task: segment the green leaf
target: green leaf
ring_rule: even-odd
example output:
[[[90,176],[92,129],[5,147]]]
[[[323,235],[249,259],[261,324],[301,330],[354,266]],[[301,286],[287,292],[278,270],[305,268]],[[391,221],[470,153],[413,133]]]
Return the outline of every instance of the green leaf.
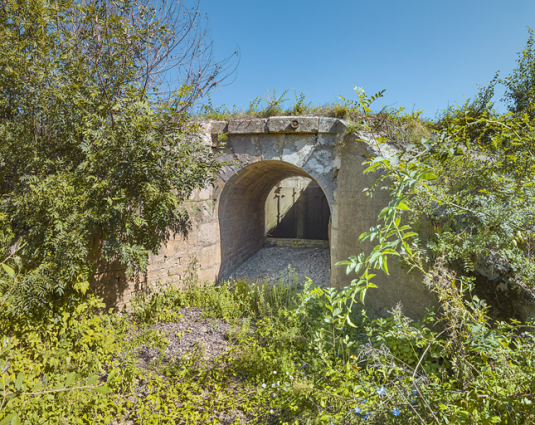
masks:
[[[408,245],[404,240],[403,243],[403,248],[405,251],[409,256],[412,256],[412,252],[409,247]]]
[[[416,144],[412,143],[410,144],[409,144],[405,150],[405,152],[409,152],[415,148],[416,146]]]
[[[346,268],[346,273],[348,276],[355,267],[355,264],[353,263],[349,265]]]
[[[14,269],[6,264],[4,264],[3,262],[2,267],[7,274],[13,279],[14,279],[16,275]]]
[[[437,177],[434,173],[430,172],[425,172],[420,176],[420,180],[432,180],[437,179]]]
[[[364,265],[362,262],[358,263],[354,271],[357,276],[363,267]]]
[[[392,208],[388,206],[386,207],[382,210],[381,211],[378,216],[378,219],[380,219],[384,217],[391,209]]]
[[[36,382],[33,388],[32,392],[36,393],[41,391],[43,387],[43,382],[40,380]]]
[[[13,418],[17,416],[16,414],[8,414],[7,416],[2,419],[2,421],[0,421],[0,425],[9,425],[11,422]]]
[[[64,386],[67,387],[71,386],[74,381],[76,376],[75,373],[76,372],[71,372],[66,379],[64,383]]]
[[[374,163],[365,169],[363,173],[366,174],[375,169],[376,168],[381,167],[379,166],[384,165],[384,162],[377,162],[375,163]]]
[[[105,386],[98,386],[100,387],[96,387],[95,389],[98,393],[106,395],[107,394],[111,393],[112,391],[109,387]]]
[[[387,263],[387,258],[388,257],[384,256],[382,258],[382,268],[385,272],[388,276],[389,274]]]
[[[374,249],[374,250],[371,254],[369,258],[369,261],[372,265],[382,254],[382,252]]]
[[[117,374],[117,371],[116,370],[112,370],[109,374],[107,378],[107,383],[110,383],[114,378]]]
[[[22,389],[22,383],[25,377],[23,372],[19,372],[19,373],[16,380],[15,384],[15,388],[19,391],[23,390]]]
[[[12,418],[11,423],[13,425],[20,425],[20,419],[18,415],[16,413],[15,416]]]
[[[403,202],[402,202],[397,205],[396,204],[396,209],[409,211],[413,211]]]
[[[89,386],[94,384],[98,379],[98,376],[96,375],[92,375],[94,376],[89,377],[85,383],[85,384]]]
[[[79,292],[85,295],[85,294],[89,288],[89,282],[86,280],[81,280],[83,281],[76,282],[74,285],[74,289]]]

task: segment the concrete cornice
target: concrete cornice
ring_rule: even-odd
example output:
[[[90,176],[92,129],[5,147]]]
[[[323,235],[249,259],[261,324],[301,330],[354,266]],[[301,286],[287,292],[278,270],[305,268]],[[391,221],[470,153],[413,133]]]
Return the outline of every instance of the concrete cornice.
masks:
[[[244,135],[247,134],[336,134],[343,133],[347,127],[347,123],[343,120],[337,118],[301,116],[277,116],[269,118],[249,118],[224,121],[209,121],[209,133],[214,134]]]

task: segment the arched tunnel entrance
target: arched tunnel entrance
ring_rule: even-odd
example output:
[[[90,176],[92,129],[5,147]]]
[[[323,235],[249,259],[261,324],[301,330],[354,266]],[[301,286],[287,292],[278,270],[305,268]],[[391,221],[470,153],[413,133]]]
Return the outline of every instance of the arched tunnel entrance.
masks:
[[[264,248],[267,236],[280,239],[292,239],[324,241],[321,247],[327,257],[325,264],[326,273],[330,265],[330,258],[328,248],[328,232],[330,213],[330,205],[321,187],[309,174],[299,167],[283,161],[270,160],[253,163],[243,168],[229,178],[219,196],[218,213],[221,253],[221,265],[218,277],[220,281],[228,278],[238,267],[252,256]]]

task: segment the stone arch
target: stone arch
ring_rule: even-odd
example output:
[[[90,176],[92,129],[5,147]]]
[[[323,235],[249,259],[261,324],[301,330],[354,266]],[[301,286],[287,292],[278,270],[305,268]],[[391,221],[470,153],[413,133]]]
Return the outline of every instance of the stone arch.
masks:
[[[351,283],[354,275],[346,275],[344,267],[335,266],[336,262],[361,252],[369,253],[376,243],[372,241],[359,242],[359,236],[377,224],[378,214],[390,200],[388,191],[378,191],[371,198],[362,190],[374,183],[376,176],[364,173],[364,159],[383,154],[381,150],[384,145],[376,142],[371,135],[364,133],[352,133],[344,121],[333,118],[310,117],[279,117],[222,121],[204,121],[199,136],[204,143],[218,150],[221,161],[233,165],[225,167],[216,179],[215,185],[194,192],[189,202],[191,209],[191,230],[187,236],[175,235],[164,243],[158,253],[149,257],[149,267],[142,283],[168,282],[177,285],[190,277],[193,270],[199,282],[219,280],[228,276],[232,270],[262,247],[265,225],[265,201],[270,189],[282,179],[294,176],[301,176],[313,179],[321,188],[328,202],[331,218],[329,242],[331,266],[331,284],[343,287]],[[366,306],[371,316],[382,316],[400,302],[405,306],[404,312],[414,318],[422,317],[426,306],[433,305],[436,299],[422,283],[419,273],[408,273],[393,262],[390,275],[378,272],[373,282],[379,287],[366,296]],[[117,305],[125,305],[137,287],[137,282],[129,281],[117,289],[121,292],[112,302]],[[109,268],[101,272],[100,285],[118,286],[118,271]]]
[[[302,168],[291,163],[279,160],[263,160],[246,165],[229,177],[219,195],[217,211],[218,215],[221,253],[221,264],[218,278],[223,279],[229,276],[238,266],[263,247],[265,235],[264,205],[268,194],[277,183],[289,177],[301,176],[314,180],[325,193],[331,213],[332,215],[332,193],[329,197],[320,181]]]

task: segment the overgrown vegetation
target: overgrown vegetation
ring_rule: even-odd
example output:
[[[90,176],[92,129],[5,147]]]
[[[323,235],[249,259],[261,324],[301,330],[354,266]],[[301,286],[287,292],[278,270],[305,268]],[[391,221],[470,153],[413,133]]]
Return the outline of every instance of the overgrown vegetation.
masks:
[[[360,238],[378,242],[372,252],[359,254],[342,263],[356,279],[342,290],[316,288],[313,283],[261,284],[242,281],[200,286],[193,276],[184,289],[166,288],[139,294],[128,313],[106,311],[100,299],[86,292],[92,271],[92,249],[127,265],[132,272],[145,268],[148,252],[156,252],[169,229],[178,230],[188,221],[184,204],[193,190],[210,183],[219,166],[212,151],[188,136],[194,131],[189,114],[191,106],[211,88],[221,68],[200,64],[201,80],[187,81],[170,97],[151,90],[168,57],[160,54],[181,38],[176,21],[159,21],[149,2],[32,2],[0,0],[0,56],[3,72],[0,76],[0,165],[0,336],[0,424],[162,424],[238,423],[321,424],[388,423],[522,424],[535,422],[535,338],[532,321],[498,320],[477,292],[476,276],[483,276],[508,290],[533,297],[535,269],[533,265],[535,161],[533,151],[535,128],[532,121],[535,59],[533,31],[512,75],[501,81],[497,76],[473,101],[448,109],[434,124],[421,120],[419,110],[408,115],[401,109],[372,113],[371,105],[383,92],[370,97],[357,87],[355,100],[342,99],[326,107],[313,107],[300,94],[287,109],[287,92],[253,100],[244,116],[319,114],[349,119],[352,131],[372,133],[384,155],[370,160],[367,172],[377,172],[377,184],[368,191],[389,190],[392,201],[380,212],[378,224]],[[387,318],[369,319],[361,305],[377,270],[387,273],[391,257],[420,272],[424,283],[437,295],[440,307],[417,324],[404,316],[400,306]],[[179,321],[184,309],[201,308],[205,317],[230,323],[231,349],[211,362],[204,359],[202,345],[184,357],[166,357],[167,335],[155,330],[155,324]],[[234,108],[215,108],[209,99],[200,114],[209,119],[226,119],[243,115]],[[495,84],[505,84],[510,113],[500,114],[491,108]],[[160,353],[147,362],[141,359],[141,347],[150,347]],[[194,37],[191,51],[202,47]]]
[[[9,307],[28,314],[77,290],[84,292],[94,269],[91,255],[126,264],[131,273],[145,270],[148,253],[157,251],[169,232],[183,230],[187,219],[185,204],[193,190],[209,184],[220,165],[214,158],[214,152],[189,136],[195,129],[189,122],[189,109],[217,80],[220,68],[211,66],[195,30],[196,12],[162,1],[156,10],[150,1],[43,1],[1,0],[0,5],[0,221],[2,239],[1,254],[7,255],[8,246],[18,250],[17,283],[10,291]],[[158,91],[162,86],[160,73],[175,65],[177,72],[196,76],[186,80],[171,95]]]
[[[38,321],[12,322],[2,315],[1,324],[9,327],[11,348],[1,353],[3,363],[10,365],[3,373],[5,399],[1,412],[5,419],[16,413],[22,423],[143,423],[147,424],[252,423],[352,424],[361,423],[530,423],[535,417],[532,401],[535,346],[534,335],[518,323],[492,323],[479,302],[464,303],[460,291],[447,292],[452,309],[435,317],[432,313],[421,323],[412,323],[397,309],[390,318],[370,320],[362,310],[356,308],[349,315],[351,323],[342,319],[335,290],[318,289],[309,281],[304,288],[282,284],[266,286],[239,281],[219,286],[192,283],[186,290],[169,289],[146,296],[134,303],[131,314],[120,316],[106,312],[93,297],[69,307],[60,308]],[[234,324],[227,336],[234,344],[227,353],[210,363],[204,362],[202,345],[188,356],[164,360],[163,352],[148,364],[140,361],[139,348],[146,344],[160,349],[167,344],[166,336],[153,330],[154,323],[179,320],[181,311],[194,307],[202,308],[206,317],[223,319]],[[91,385],[97,374],[102,390],[77,388]],[[447,321],[440,332],[435,324],[441,319]],[[62,391],[67,385],[71,391],[46,393],[50,389]]]
[[[320,116],[340,118],[353,122],[358,122],[366,117],[359,101],[344,98],[340,95],[339,99],[324,105],[314,105],[307,101],[304,93],[298,93],[294,90],[293,96],[288,95],[289,90],[285,90],[280,96],[275,89],[271,94],[268,90],[265,96],[259,96],[251,101],[244,111],[235,105],[231,108],[223,105],[217,107],[213,105],[211,98],[207,95],[207,101],[198,109],[197,116],[202,119],[221,120],[252,118],[265,118],[273,116]],[[392,116],[405,121],[411,116],[421,123],[424,121],[419,119],[422,111],[415,111],[410,114],[403,113],[404,108],[393,109],[383,108],[382,112],[367,117],[385,125],[392,124]],[[377,94],[382,97],[384,90]]]

